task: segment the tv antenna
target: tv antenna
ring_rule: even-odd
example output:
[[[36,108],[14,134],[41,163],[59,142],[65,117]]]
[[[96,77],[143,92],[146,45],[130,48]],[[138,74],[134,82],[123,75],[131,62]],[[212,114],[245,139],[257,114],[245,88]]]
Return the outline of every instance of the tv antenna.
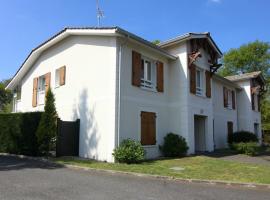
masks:
[[[97,14],[97,19],[98,27],[100,27],[101,23],[101,18],[104,18],[104,11],[101,10],[99,6],[99,0],[96,0],[96,4]]]

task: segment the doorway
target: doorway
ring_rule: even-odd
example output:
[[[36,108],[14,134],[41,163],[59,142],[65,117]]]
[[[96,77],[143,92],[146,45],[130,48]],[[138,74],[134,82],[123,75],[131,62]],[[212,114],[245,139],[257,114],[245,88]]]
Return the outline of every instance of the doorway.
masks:
[[[206,116],[194,115],[194,137],[195,145],[194,143],[195,148],[195,152],[202,152],[206,151]]]

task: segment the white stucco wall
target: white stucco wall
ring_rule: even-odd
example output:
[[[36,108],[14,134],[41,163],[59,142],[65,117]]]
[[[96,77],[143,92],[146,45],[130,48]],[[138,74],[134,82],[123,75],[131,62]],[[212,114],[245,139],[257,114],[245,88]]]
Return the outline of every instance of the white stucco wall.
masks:
[[[144,146],[147,153],[146,156],[148,158],[152,158],[156,157],[160,154],[158,145],[162,144],[164,136],[171,131],[169,124],[170,120],[169,110],[168,109],[170,80],[169,75],[170,68],[169,68],[167,59],[160,55],[153,52],[138,44],[129,41],[125,42],[119,39],[119,45],[125,43],[122,47],[121,74],[121,92],[120,90],[121,98],[120,118],[119,139],[119,143],[124,139],[130,138],[139,141],[141,140],[141,111],[151,112],[155,112],[157,117],[156,120],[156,138],[157,142],[156,145]],[[162,93],[154,91],[151,91],[137,87],[132,85],[132,50],[138,51],[141,55],[151,59],[155,61],[160,61],[164,63],[164,92]]]
[[[238,130],[237,111],[238,104],[236,103],[238,102],[237,97],[235,103],[236,109],[234,110],[230,108],[225,108],[224,106],[223,87],[226,87],[227,89],[235,91],[235,95],[237,92],[234,88],[223,82],[214,79],[213,82],[213,104],[214,124],[214,136],[215,148],[217,149],[226,148],[228,147],[227,142],[227,138],[228,134],[227,129],[228,131],[227,122],[230,122],[229,121],[233,122],[233,128],[234,132]]]
[[[60,43],[50,48],[41,55],[30,70],[22,80],[22,94],[20,110],[24,112],[31,111],[43,110],[43,105],[39,105],[35,108],[32,107],[32,100],[33,78],[46,74],[51,71],[51,87],[55,95],[56,101],[56,108],[60,118],[63,120],[74,120],[80,117],[80,144],[79,155],[82,157],[94,158],[100,160],[114,161],[111,154],[115,146],[115,117],[116,65],[116,38],[112,37],[84,36],[73,36],[64,40]],[[58,88],[55,88],[55,69],[66,65],[66,84]]]
[[[250,80],[245,80],[247,81],[240,81],[236,83],[244,89],[241,92],[237,93],[237,98],[239,102],[241,102],[238,107],[238,116],[239,126],[239,130],[244,130],[252,132],[254,132],[254,123],[258,123],[259,125],[259,132],[258,136],[261,141],[262,136],[261,129],[261,113],[257,111],[252,110],[251,101],[251,95],[250,84]]]

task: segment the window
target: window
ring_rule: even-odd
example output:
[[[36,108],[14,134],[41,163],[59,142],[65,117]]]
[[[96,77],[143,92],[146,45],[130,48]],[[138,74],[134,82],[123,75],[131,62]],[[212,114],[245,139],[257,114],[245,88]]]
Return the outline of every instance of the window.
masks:
[[[232,109],[232,91],[231,90],[227,90],[228,94],[228,104],[227,108]]]
[[[203,71],[197,68],[196,71],[196,94],[199,95],[203,95]]]
[[[60,86],[65,85],[66,73],[66,67],[65,66],[58,68],[57,70],[56,68],[55,75],[55,87],[59,87]]]
[[[229,121],[227,123],[227,137],[228,143],[231,143],[232,142],[233,128],[233,122]]]
[[[46,80],[45,76],[42,76],[38,78],[38,104],[42,105],[43,103],[44,105],[45,95]]]
[[[258,123],[254,123],[254,133],[258,138],[259,134],[259,124]]]
[[[18,85],[16,88],[15,92],[16,98],[16,100],[21,100],[21,85]]]
[[[60,68],[58,69],[56,69],[55,74],[55,87],[59,87],[60,85]]]
[[[143,112],[145,111],[141,112],[141,144],[144,145],[155,145],[156,143],[156,113],[150,112]]]
[[[142,58],[144,59],[141,59],[141,87],[151,89],[155,88],[154,87],[154,79],[153,81],[154,73],[154,63],[150,60],[146,58]]]

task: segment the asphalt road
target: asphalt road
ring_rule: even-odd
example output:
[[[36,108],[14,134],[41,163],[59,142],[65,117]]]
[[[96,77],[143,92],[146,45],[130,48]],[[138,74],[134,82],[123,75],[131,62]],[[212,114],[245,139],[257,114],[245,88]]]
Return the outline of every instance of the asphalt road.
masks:
[[[6,156],[0,156],[0,200],[22,200],[26,199],[35,200],[60,200],[65,199],[78,200],[82,199],[106,200],[167,200],[175,200],[179,199],[184,200],[197,200],[201,199],[206,200],[216,199],[221,200],[227,200],[231,199],[238,200],[257,200],[270,199],[270,190],[238,187],[212,185],[192,183],[184,183],[173,181],[165,181],[152,178],[138,177],[126,175],[113,174],[102,172],[78,170],[74,169],[69,169],[38,161],[34,161],[26,159],[22,159]]]

